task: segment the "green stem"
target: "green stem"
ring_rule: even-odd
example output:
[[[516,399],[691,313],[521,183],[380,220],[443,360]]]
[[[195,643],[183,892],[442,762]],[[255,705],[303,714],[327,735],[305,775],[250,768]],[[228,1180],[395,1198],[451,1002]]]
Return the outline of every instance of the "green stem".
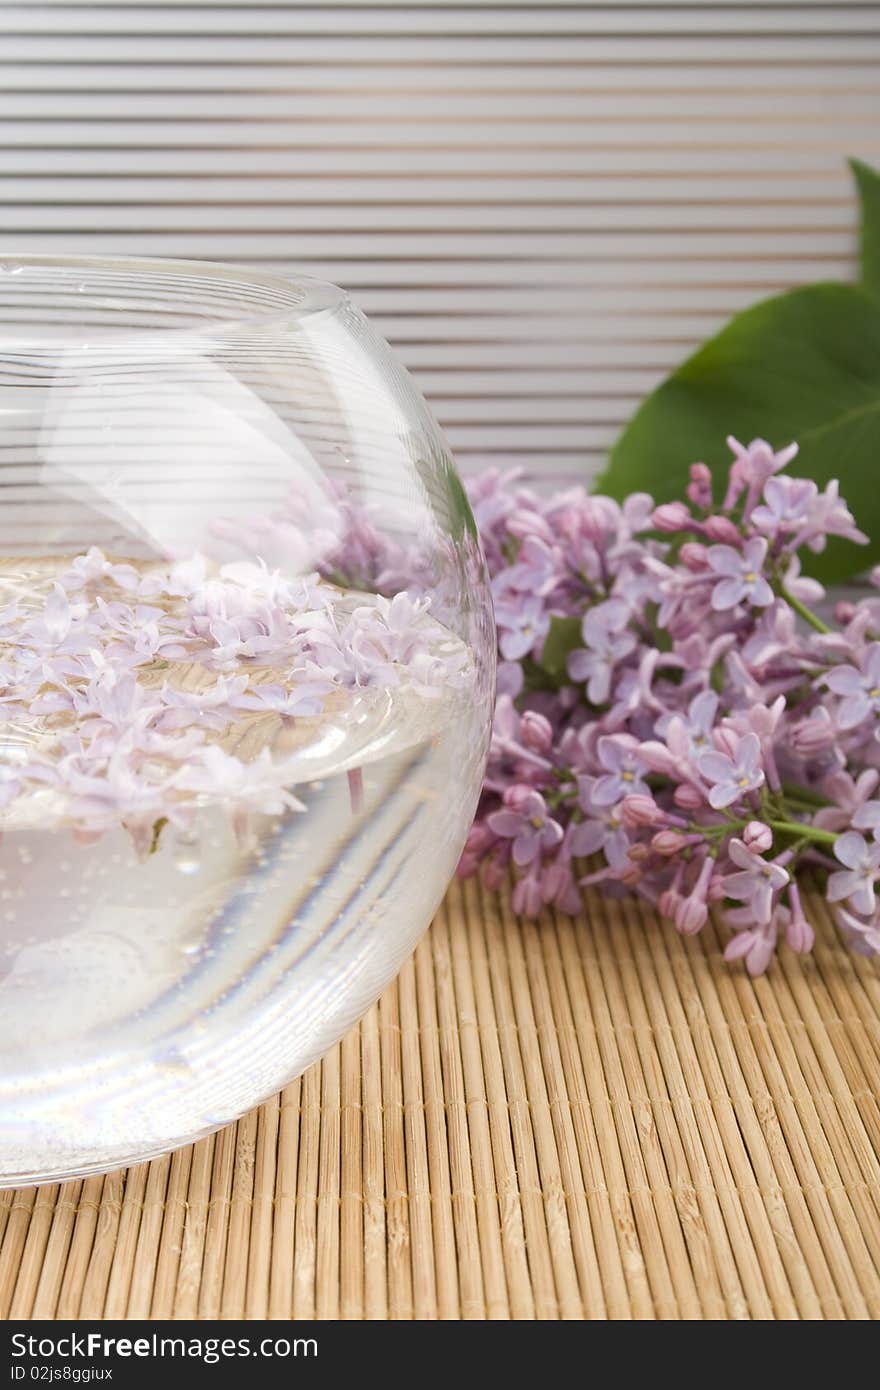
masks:
[[[804,823],[770,820],[768,825],[776,832],[795,835],[819,842],[833,845],[838,837],[837,833],[829,831]]]
[[[810,609],[799,600],[789,593],[782,581],[778,579],[776,583],[777,592],[794,610],[800,617],[818,632],[824,634],[829,634],[833,630],[827,625]]]
[[[820,808],[826,807],[832,804],[828,798],[817,792],[794,783],[783,781],[782,786],[783,796],[788,800],[794,800]]]

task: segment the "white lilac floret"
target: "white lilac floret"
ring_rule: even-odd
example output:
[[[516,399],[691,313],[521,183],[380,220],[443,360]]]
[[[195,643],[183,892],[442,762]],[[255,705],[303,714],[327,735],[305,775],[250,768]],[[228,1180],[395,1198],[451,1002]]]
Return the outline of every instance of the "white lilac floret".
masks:
[[[471,673],[465,648],[432,615],[427,597],[344,592],[316,574],[292,577],[253,559],[220,565],[200,553],[179,562],[138,567],[111,559],[96,547],[61,564],[37,566],[22,597],[20,574],[0,583],[0,829],[52,819],[88,842],[122,824],[143,854],[156,847],[162,824],[188,825],[199,805],[213,803],[227,809],[238,832],[246,834],[248,817],[301,809],[284,746],[276,757],[268,747],[277,730],[321,717],[330,702],[335,720],[358,716],[364,702],[393,689],[404,699],[434,699],[467,686]],[[245,727],[257,728],[248,757],[222,745]]]

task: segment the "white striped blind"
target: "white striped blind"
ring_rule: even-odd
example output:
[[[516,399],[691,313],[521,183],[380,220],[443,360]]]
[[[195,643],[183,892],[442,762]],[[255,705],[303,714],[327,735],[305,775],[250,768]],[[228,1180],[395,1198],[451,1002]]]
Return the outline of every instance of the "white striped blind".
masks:
[[[593,471],[636,402],[701,339],[738,307],[793,284],[853,274],[855,207],[844,158],[850,153],[880,164],[880,6],[875,3],[577,3],[420,3],[414,0],[235,3],[183,0],[11,4],[0,0],[0,251],[98,251],[233,260],[274,268],[296,267],[343,284],[377,323],[418,378],[464,467],[506,460],[552,476]]]

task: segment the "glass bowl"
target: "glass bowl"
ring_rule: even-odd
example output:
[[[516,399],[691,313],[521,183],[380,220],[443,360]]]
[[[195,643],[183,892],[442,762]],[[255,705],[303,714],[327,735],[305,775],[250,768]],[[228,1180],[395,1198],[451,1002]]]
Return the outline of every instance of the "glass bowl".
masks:
[[[0,1185],[61,1178],[141,1160],[220,1127],[285,1084],[326,1050],[383,990],[429,922],[453,872],[477,802],[487,747],[494,678],[494,634],[488,589],[472,516],[443,438],[413,383],[357,308],[334,286],[227,266],[166,261],[28,257],[0,262]]]

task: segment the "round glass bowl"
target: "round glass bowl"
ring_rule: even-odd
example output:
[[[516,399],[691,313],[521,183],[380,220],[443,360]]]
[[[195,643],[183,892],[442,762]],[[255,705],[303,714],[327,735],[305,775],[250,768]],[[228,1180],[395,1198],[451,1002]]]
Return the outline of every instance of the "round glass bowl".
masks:
[[[441,434],[413,384],[360,312],[334,286],[202,263],[28,257],[0,262],[0,1185],[59,1178],[144,1159],[229,1122],[300,1072],[340,1036],[391,979],[434,913],[456,864],[480,792],[493,698],[494,635],[488,591],[472,516]]]

